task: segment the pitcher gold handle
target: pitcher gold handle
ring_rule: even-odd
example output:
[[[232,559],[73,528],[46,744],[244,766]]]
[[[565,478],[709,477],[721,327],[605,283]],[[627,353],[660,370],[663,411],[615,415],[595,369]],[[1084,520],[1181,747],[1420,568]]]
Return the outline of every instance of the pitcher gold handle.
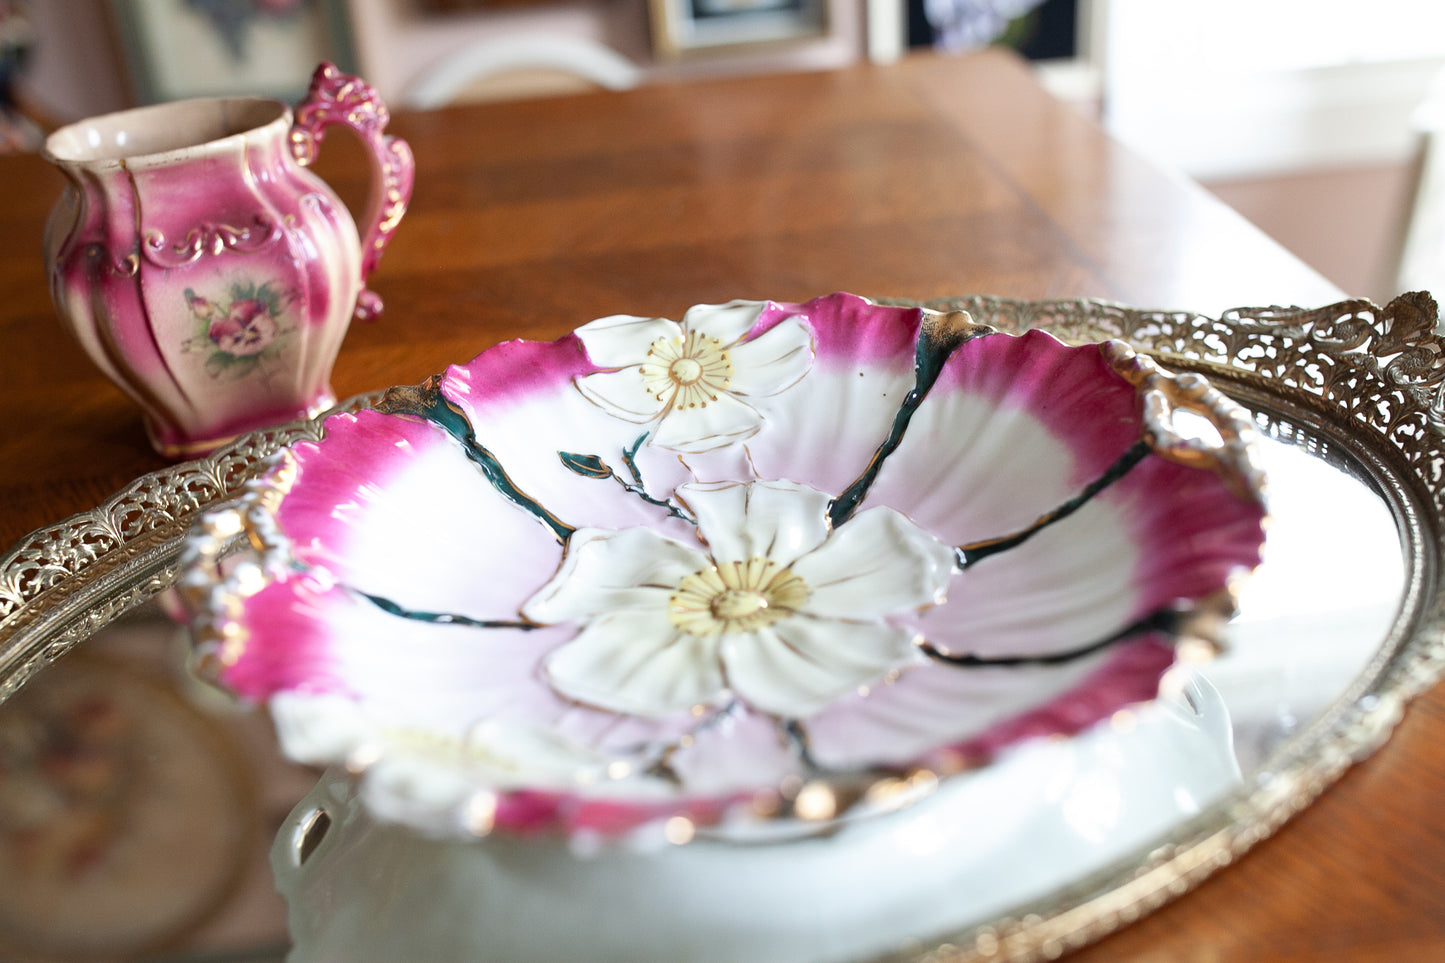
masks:
[[[362,285],[355,308],[355,316],[362,320],[373,320],[382,312],[382,299],[365,285],[407,209],[414,182],[414,159],[407,142],[384,133],[390,113],[373,88],[359,78],[342,72],[331,63],[323,63],[315,70],[307,96],[297,105],[290,135],[291,152],[299,164],[307,167],[315,160],[328,126],[339,123],[354,130],[368,148],[372,169],[372,179],[363,222],[361,276]]]

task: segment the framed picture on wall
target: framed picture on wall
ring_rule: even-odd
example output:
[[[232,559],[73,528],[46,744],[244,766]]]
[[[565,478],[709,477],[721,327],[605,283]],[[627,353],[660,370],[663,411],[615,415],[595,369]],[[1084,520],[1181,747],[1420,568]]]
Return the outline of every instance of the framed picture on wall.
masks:
[[[304,94],[317,63],[329,60],[348,72],[354,70],[345,0],[110,0],[136,102],[144,104],[194,97],[244,93],[274,96],[293,101]]]
[[[649,0],[654,52],[659,59],[674,60],[700,53],[826,37],[829,29],[826,0]]]

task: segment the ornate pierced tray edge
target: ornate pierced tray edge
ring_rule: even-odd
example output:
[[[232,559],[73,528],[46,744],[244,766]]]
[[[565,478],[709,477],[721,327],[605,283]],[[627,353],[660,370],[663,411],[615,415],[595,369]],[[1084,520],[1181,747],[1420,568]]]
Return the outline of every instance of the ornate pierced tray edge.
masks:
[[[1324,717],[1278,750],[1266,764],[1273,777],[1267,785],[1242,790],[1161,840],[1143,863],[1130,858],[1001,919],[964,930],[933,950],[902,953],[888,960],[936,963],[995,960],[1025,963],[1048,960],[1098,940],[1184,894],[1270,836],[1357,763],[1383,746],[1401,719],[1407,703],[1445,675],[1445,591],[1439,583],[1445,553],[1445,342],[1435,333],[1437,307],[1430,295],[1415,291],[1382,308],[1362,299],[1317,308],[1279,307],[1233,309],[1217,319],[1184,312],[1145,311],[1099,301],[1022,302],[983,296],[928,301],[928,307],[968,310],[1002,328],[1044,327],[1065,340],[1122,339],[1175,368],[1190,368],[1216,377],[1226,392],[1270,397],[1312,420],[1321,432],[1358,443],[1352,450],[1390,503],[1405,538],[1409,582],[1399,617],[1376,658]]]
[[[1047,329],[1067,342],[1118,338],[1177,367],[1193,367],[1310,412],[1339,437],[1369,441],[1368,451],[1389,464],[1373,477],[1382,484],[1410,538],[1411,588],[1403,614],[1375,663],[1327,717],[1280,751],[1270,786],[1240,795],[1170,835],[1142,865],[1135,859],[1099,874],[1012,917],[972,928],[933,950],[895,957],[937,963],[971,960],[1041,961],[1100,938],[1184,893],[1267,837],[1356,763],[1385,743],[1409,701],[1445,673],[1445,598],[1436,584],[1445,515],[1445,346],[1434,333],[1437,306],[1427,294],[1409,294],[1382,308],[1361,299],[1314,309],[1276,307],[1235,309],[1216,319],[1188,312],[1143,310],[1095,300],[1032,301],[976,296],[929,301],[930,308],[967,310],[1003,330]],[[144,476],[93,510],[37,530],[0,558],[0,701],[94,630],[158,594],[175,580],[175,549],[201,511],[234,497],[276,451],[299,440],[320,437],[322,416],[246,436],[211,456]],[[338,407],[366,408],[376,396],[363,396]]]
[[[269,456],[294,442],[321,437],[321,422],[333,412],[367,407],[373,395],[352,398],[317,417],[252,433],[206,457],[144,475],[94,509],[33,531],[0,557],[0,702],[4,700],[34,675],[92,632],[159,594],[175,581],[177,550],[193,522],[204,510],[236,497],[246,482],[258,474]]]

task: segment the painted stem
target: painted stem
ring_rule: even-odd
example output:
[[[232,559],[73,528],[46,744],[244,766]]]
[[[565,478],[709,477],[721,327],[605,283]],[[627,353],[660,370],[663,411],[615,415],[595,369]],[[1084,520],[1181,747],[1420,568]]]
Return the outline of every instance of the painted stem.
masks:
[[[884,463],[901,443],[913,416],[938,378],[947,360],[958,347],[970,340],[996,332],[988,326],[974,323],[970,315],[962,311],[943,314],[925,309],[915,348],[915,385],[904,399],[895,415],[889,434],[876,450],[861,476],[830,502],[828,513],[830,523],[835,528],[849,520],[855,513],[874,483]]]
[[[926,641],[920,645],[921,651],[936,661],[963,668],[1015,667],[1065,664],[1091,655],[1126,639],[1142,634],[1156,632],[1172,637],[1177,636],[1181,615],[1173,610],[1159,610],[1104,638],[1075,649],[1040,655],[1026,655],[995,657],[945,653]]]
[[[695,526],[697,520],[670,499],[658,499],[648,493],[640,471],[635,460],[636,454],[649,436],[650,433],[645,433],[638,437],[630,448],[624,448],[622,454],[623,460],[633,480],[632,485],[613,475],[616,479],[627,491],[656,506],[666,508],[669,516],[678,518]]]
[[[489,629],[508,628],[528,631],[541,628],[540,624],[525,620],[483,620],[452,613],[428,612],[408,609],[387,598],[356,590],[351,590],[357,595],[365,599],[389,614],[411,620],[430,623]]]
[[[1121,478],[1151,452],[1150,445],[1140,440],[1132,446],[1101,475],[1087,486],[1076,496],[1039,518],[1027,528],[1010,535],[957,547],[955,551],[960,568],[965,569],[982,559],[1018,546],[1048,526],[1069,516],[1110,485]]]
[[[466,455],[501,495],[531,514],[551,530],[559,543],[565,544],[576,529],[566,524],[514,484],[496,457],[477,441],[474,430],[464,413],[440,392],[437,378],[433,377],[419,386],[391,389],[376,407],[380,412],[392,414],[408,414],[424,418],[440,427],[461,444]]]

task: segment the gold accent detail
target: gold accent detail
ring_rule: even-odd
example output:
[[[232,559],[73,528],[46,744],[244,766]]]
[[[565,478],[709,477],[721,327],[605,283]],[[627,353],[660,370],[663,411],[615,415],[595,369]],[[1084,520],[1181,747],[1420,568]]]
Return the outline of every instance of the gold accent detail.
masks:
[[[938,310],[924,306],[920,325],[921,331],[935,344],[956,346],[966,341],[983,335],[996,333],[998,329],[992,325],[977,322],[970,312],[961,308]]]
[[[1236,592],[1230,588],[1225,588],[1196,601],[1189,611],[1183,614],[1176,630],[1176,652],[1180,661],[1191,661],[1197,664],[1205,664],[1226,649],[1226,626],[1236,613]]]
[[[688,332],[685,338],[659,338],[653,342],[639,370],[646,391],[669,408],[678,410],[705,407],[727,389],[734,373],[730,354],[719,339],[696,332]]]
[[[670,596],[668,603],[669,619],[675,627],[692,635],[709,636],[730,632],[751,632],[765,627],[795,612],[808,598],[810,591],[805,582],[790,570],[769,559],[756,557],[742,562],[727,562],[705,568],[685,577]]]
[[[227,224],[202,224],[190,230],[182,241],[171,243],[161,230],[151,229],[141,232],[143,242],[141,248],[147,261],[158,267],[172,268],[191,263],[208,254],[214,256],[230,251],[253,253],[280,240],[284,234],[280,225],[258,214],[250,227],[239,227]]]
[[[94,509],[33,532],[0,556],[0,702],[86,637],[174,585],[179,571],[179,547],[204,510],[238,497],[248,482],[269,468],[268,458],[294,442],[319,439],[323,432],[318,418],[279,426],[252,433],[202,459],[177,465],[141,477]],[[341,406],[348,411],[367,406],[372,399],[361,396]]]
[[[213,438],[177,443],[163,443],[159,440],[152,422],[148,416],[143,421],[144,430],[152,446],[162,457],[175,461],[200,457],[221,447],[235,442],[240,436],[235,434],[228,434]],[[335,405],[335,399],[327,394],[319,403],[307,407],[305,418],[309,419],[319,417],[330,411]]]
[[[793,800],[793,813],[795,817],[805,821],[821,822],[833,819],[841,811],[842,802],[834,788],[821,780],[813,780],[804,785]]]
[[[685,845],[694,839],[696,831],[695,824],[685,816],[673,816],[664,823],[664,838],[673,845]]]
[[[1112,340],[1100,344],[1101,353],[1112,369],[1137,389],[1145,441],[1157,455],[1187,467],[1208,470],[1219,476],[1236,496],[1248,500],[1260,500],[1266,487],[1265,473],[1258,461],[1257,432],[1247,412],[1197,373],[1172,374],[1122,341]],[[1182,410],[1204,417],[1220,435],[1218,445],[1183,436],[1175,427],[1174,417]]]
[[[105,270],[113,276],[127,278],[135,277],[139,273],[140,259],[138,255],[132,253],[118,259],[111,257],[109,251],[104,245],[97,243],[92,243],[85,246],[83,250],[86,256],[104,265]]]
[[[274,515],[299,474],[292,451],[285,447],[265,461],[270,470],[266,477],[253,479],[239,499],[201,515],[181,552],[181,569],[208,572],[206,580],[186,579],[178,585],[178,593],[194,616],[190,625],[193,642],[190,667],[196,678],[219,686],[219,673],[240,662],[249,640],[246,629],[239,621],[244,599],[263,590],[270,581],[266,572],[290,565],[289,545],[276,529]],[[250,553],[231,553],[243,536]],[[229,571],[221,564],[229,558]]]
[[[296,865],[303,865],[323,842],[331,827],[333,821],[327,809],[316,807],[298,824],[293,842]]]
[[[372,407],[383,414],[400,414],[422,416],[434,405],[440,393],[441,375],[433,375],[415,385],[400,385],[389,388],[375,401]]]

